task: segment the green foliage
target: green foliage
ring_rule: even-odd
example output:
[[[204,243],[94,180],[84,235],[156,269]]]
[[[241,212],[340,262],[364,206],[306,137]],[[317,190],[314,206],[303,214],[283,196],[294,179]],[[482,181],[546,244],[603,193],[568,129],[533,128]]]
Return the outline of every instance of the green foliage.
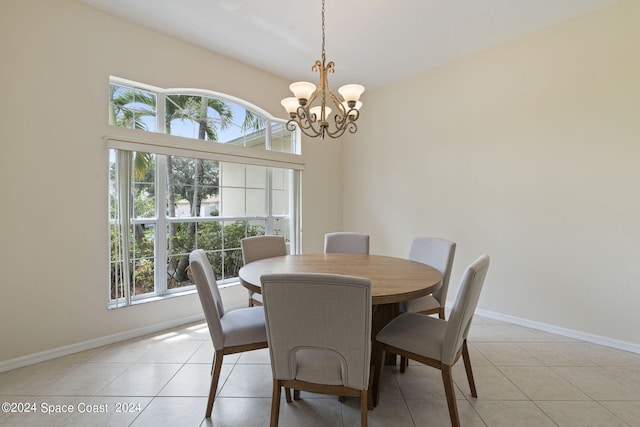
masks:
[[[154,291],[154,262],[150,259],[144,259],[137,262],[133,272],[134,285],[135,289],[135,294],[146,293]]]
[[[264,226],[251,224],[247,221],[235,221],[225,225],[220,221],[198,223],[197,230],[197,248],[202,248],[207,252],[214,271],[218,280],[236,277],[243,264],[240,243],[243,238],[265,234]],[[135,225],[137,238],[132,239],[132,262],[130,274],[133,285],[132,294],[140,294],[154,291],[154,237],[154,229],[147,229],[142,225]],[[176,267],[187,261],[189,253],[196,248],[191,248],[188,227],[188,223],[177,223],[176,228],[176,233],[170,237],[174,241],[176,253],[170,254],[167,264],[168,278],[167,288],[176,288],[193,284],[193,280],[189,277],[185,280],[178,279]],[[116,284],[114,280],[116,266],[122,261],[115,258],[117,241],[117,227],[113,226],[111,230],[111,239],[112,297],[115,297],[115,290]]]
[[[193,202],[194,190],[198,189],[198,197],[202,200],[213,195],[218,194],[219,176],[219,163],[215,161],[209,161],[173,156],[172,161],[173,165],[172,170],[172,186],[176,199],[184,199]],[[197,168],[202,168],[201,179],[197,186],[194,183],[194,177],[198,173]]]
[[[149,189],[145,187],[140,188],[134,188],[134,217],[139,218],[151,218],[155,216],[155,199],[152,194],[149,193]]]

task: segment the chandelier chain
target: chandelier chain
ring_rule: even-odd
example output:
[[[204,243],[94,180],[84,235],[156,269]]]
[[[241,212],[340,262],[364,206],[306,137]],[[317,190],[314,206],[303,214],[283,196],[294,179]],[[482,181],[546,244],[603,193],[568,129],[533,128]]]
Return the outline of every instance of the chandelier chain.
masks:
[[[322,58],[323,66],[326,61],[325,46],[325,0],[322,0]]]

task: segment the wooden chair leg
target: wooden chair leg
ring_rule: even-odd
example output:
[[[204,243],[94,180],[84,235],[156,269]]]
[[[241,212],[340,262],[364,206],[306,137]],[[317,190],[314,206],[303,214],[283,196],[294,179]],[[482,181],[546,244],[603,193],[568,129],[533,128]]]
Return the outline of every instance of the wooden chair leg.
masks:
[[[405,372],[408,365],[408,360],[406,357],[402,356],[400,358],[400,373],[404,373]]]
[[[285,396],[287,404],[292,402],[290,389],[285,387]]]
[[[441,369],[444,388],[448,406],[452,427],[460,427],[460,423],[458,413],[456,399],[451,367],[452,366],[446,365],[442,365]]]
[[[270,427],[277,427],[279,419],[280,397],[280,392],[281,386],[279,380],[273,379],[272,403],[271,412]]]
[[[477,398],[477,393],[474,379],[470,360],[466,338],[463,342],[462,351],[462,356],[469,385],[471,393],[473,397]]]
[[[367,427],[368,425],[368,390],[362,390],[360,394],[361,404],[361,427]]]
[[[223,351],[216,351],[214,357],[209,394],[206,410],[206,418],[210,418],[214,402],[222,366],[223,355]]]
[[[294,400],[296,401],[300,400],[300,390],[294,390]]]
[[[372,406],[374,407],[378,405],[380,393],[381,386],[382,376],[384,365],[385,352],[384,347],[380,344],[380,351],[374,361],[375,362],[374,375],[373,386],[372,384],[373,392],[372,394],[373,398]]]
[[[445,320],[445,311],[444,307],[440,307],[438,313],[440,319]]]

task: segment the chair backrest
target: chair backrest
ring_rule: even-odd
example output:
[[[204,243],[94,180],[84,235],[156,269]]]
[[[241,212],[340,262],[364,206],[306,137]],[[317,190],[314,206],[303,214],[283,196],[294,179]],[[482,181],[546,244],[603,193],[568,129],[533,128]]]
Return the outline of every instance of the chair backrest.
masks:
[[[223,331],[220,320],[224,313],[224,308],[217,284],[214,272],[204,250],[198,249],[191,252],[189,257],[190,263],[190,267],[195,283],[198,294],[205,316],[215,350],[222,350],[224,343]]]
[[[462,278],[457,297],[450,314],[448,322],[443,345],[442,362],[446,364],[452,365],[456,356],[468,334],[471,323],[480,295],[486,275],[488,270],[490,259],[487,255],[482,255],[467,268]]]
[[[368,389],[371,351],[371,285],[369,279],[357,277],[317,273],[263,274],[261,281],[268,339],[274,379],[295,379],[320,384],[342,385],[363,390]]]
[[[284,237],[271,235],[263,235],[241,239],[241,245],[243,260],[245,265],[251,262],[261,259],[287,255],[286,243]]]
[[[443,307],[446,300],[452,268],[456,247],[456,243],[445,239],[430,237],[420,237],[413,239],[408,259],[429,265],[439,270],[442,275],[442,284],[440,288],[432,294]]]
[[[342,253],[365,254],[369,254],[369,235],[360,233],[350,232],[335,232],[325,234],[324,249],[324,253]]]

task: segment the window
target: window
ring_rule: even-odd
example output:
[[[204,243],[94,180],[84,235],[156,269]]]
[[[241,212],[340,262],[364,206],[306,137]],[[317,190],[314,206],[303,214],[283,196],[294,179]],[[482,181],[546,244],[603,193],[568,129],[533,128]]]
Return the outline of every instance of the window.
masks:
[[[206,251],[220,284],[235,282],[242,263],[240,239],[263,234],[284,235],[291,254],[298,252],[300,231],[299,210],[300,171],[304,167],[299,154],[299,134],[286,129],[284,120],[275,119],[256,107],[236,99],[206,91],[166,90],[112,78],[110,85],[110,121],[114,134],[108,136],[109,158],[110,307],[119,307],[170,296],[195,289],[188,267],[188,254],[198,247]]]

